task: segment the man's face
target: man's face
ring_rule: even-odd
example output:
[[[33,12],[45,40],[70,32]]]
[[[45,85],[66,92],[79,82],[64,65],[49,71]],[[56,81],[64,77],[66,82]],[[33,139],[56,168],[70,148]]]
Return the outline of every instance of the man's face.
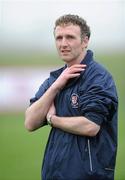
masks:
[[[84,51],[86,46],[88,45],[88,39],[86,36],[82,41],[81,38],[81,34],[80,27],[77,25],[70,24],[68,25],[57,26],[55,30],[55,37],[56,45],[59,55],[66,63],[71,65],[77,63],[78,63],[82,60]]]

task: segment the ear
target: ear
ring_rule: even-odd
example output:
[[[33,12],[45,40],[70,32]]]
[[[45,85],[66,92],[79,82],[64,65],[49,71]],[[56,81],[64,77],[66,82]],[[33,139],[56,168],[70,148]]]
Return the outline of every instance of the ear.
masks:
[[[87,48],[89,40],[88,36],[85,36],[82,41],[83,48]]]

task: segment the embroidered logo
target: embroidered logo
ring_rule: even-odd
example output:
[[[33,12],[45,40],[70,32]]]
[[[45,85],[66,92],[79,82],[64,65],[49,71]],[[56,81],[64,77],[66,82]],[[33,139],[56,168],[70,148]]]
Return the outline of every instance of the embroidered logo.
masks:
[[[78,104],[79,106],[78,102],[79,96],[75,93],[74,92],[71,96],[71,104],[72,108],[78,108]]]

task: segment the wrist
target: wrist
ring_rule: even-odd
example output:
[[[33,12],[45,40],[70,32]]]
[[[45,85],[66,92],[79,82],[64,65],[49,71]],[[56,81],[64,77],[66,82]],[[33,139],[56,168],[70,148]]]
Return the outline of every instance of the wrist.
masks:
[[[52,126],[52,120],[51,122],[52,116],[52,114],[49,114],[47,117],[47,124],[51,126]]]
[[[47,117],[47,124],[51,126],[52,128],[53,126],[52,118],[56,115],[52,114],[49,114]]]
[[[56,80],[52,85],[51,87],[55,90],[53,91],[55,91],[59,92],[62,88],[62,87]]]

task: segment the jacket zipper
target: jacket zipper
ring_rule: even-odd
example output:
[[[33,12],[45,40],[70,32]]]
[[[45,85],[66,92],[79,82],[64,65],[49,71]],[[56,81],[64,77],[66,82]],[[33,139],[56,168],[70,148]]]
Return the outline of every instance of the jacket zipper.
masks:
[[[88,148],[89,158],[90,170],[91,171],[93,171],[92,158],[91,153],[90,140],[88,138]]]

